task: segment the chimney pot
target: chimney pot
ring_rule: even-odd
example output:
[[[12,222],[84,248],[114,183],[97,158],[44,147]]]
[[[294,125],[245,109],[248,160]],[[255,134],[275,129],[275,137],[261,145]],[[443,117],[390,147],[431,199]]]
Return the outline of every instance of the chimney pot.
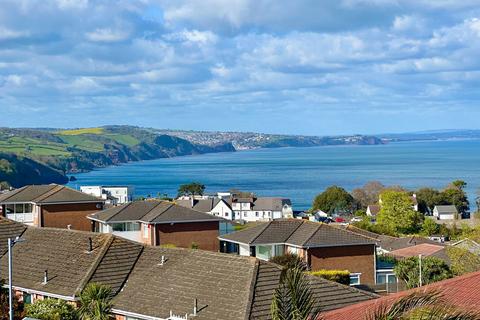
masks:
[[[198,307],[198,302],[196,298],[194,300],[194,304],[193,315],[195,316],[197,315]]]
[[[88,249],[88,251],[89,253],[93,251],[93,244],[92,239],[90,236],[88,239],[88,246],[89,244]]]
[[[43,284],[47,284],[48,282],[48,270],[46,270],[45,269],[44,274]]]

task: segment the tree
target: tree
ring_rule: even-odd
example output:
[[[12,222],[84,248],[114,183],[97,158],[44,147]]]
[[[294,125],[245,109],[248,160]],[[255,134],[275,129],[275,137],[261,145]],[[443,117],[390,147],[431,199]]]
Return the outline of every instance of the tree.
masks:
[[[180,185],[178,189],[178,196],[188,196],[203,195],[205,188],[206,187],[202,184],[197,182],[192,182],[192,183]]]
[[[405,192],[388,190],[381,193],[381,209],[377,216],[377,223],[380,228],[391,234],[416,232],[418,229],[423,218],[421,214],[413,209],[411,197]]]
[[[328,213],[333,213],[337,211],[346,211],[351,212],[353,208],[354,200],[352,196],[344,189],[340,187],[336,186],[331,186],[324,191],[320,194],[315,197],[313,204],[313,210],[321,210]]]
[[[442,196],[441,192],[435,189],[431,188],[421,188],[415,192],[420,212],[425,213],[431,213],[436,205],[440,205],[447,204]]]
[[[363,208],[367,208],[369,205],[378,203],[380,193],[385,189],[384,185],[377,181],[371,181],[366,183],[363,187],[354,189],[352,192],[352,195],[356,202]]]
[[[291,269],[285,269],[282,274],[279,286],[275,291],[271,306],[271,310],[272,320],[303,320],[316,319],[319,314],[319,310],[315,306],[315,300],[306,275],[301,268],[295,268]]]
[[[0,279],[0,320],[8,320],[9,318],[9,295],[8,290],[5,286],[4,288],[5,282],[3,279]],[[22,308],[18,301],[17,297],[15,296],[14,295],[13,302],[14,318],[17,319],[21,319]]]
[[[459,213],[464,213],[470,210],[468,198],[464,190],[466,183],[460,180],[458,180],[451,183],[442,193],[442,200],[449,204],[455,205]]]
[[[435,257],[424,257],[421,262],[422,264],[422,285],[426,285],[435,282],[450,278],[453,276],[451,270],[445,262]],[[419,286],[419,257],[411,257],[398,261],[394,268],[394,272],[399,280],[403,280],[406,284],[408,288],[414,288]]]
[[[404,319],[431,320],[478,320],[480,316],[478,313],[471,311],[466,311],[450,306],[443,301],[441,293],[434,291],[425,292],[417,291],[399,299],[389,306],[390,305],[381,305],[374,309],[366,318],[368,320],[400,320]]]
[[[57,299],[45,299],[43,300],[38,300],[34,303],[26,306],[26,315],[29,317],[42,320],[74,320],[78,319],[74,306],[70,304],[63,300]]]
[[[452,271],[455,275],[461,275],[467,273],[478,271],[480,270],[480,257],[477,255],[465,249],[451,246],[446,248],[447,255],[451,262],[451,266],[450,267]]]
[[[429,218],[426,218],[423,223],[422,226],[422,234],[429,236],[433,235],[438,234],[440,230],[440,226],[433,220]]]
[[[78,312],[80,320],[107,320],[112,318],[111,312],[112,304],[112,289],[108,286],[96,283],[89,283],[80,294],[80,306]]]

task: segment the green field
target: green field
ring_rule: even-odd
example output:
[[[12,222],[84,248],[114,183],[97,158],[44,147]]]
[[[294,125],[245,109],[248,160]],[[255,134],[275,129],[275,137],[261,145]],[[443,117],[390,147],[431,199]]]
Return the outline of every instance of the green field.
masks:
[[[140,143],[140,141],[132,136],[124,134],[105,134],[105,136],[121,144],[127,145],[128,146],[132,146],[136,145]]]
[[[11,137],[0,140],[0,152],[14,153],[23,155],[50,156],[69,156],[72,154],[66,150],[67,146],[62,144],[56,143],[43,142],[31,138],[15,137]]]
[[[69,146],[79,149],[80,149],[92,152],[100,152],[104,150],[104,146],[102,142],[90,140],[86,137],[81,135],[59,135],[60,138]]]

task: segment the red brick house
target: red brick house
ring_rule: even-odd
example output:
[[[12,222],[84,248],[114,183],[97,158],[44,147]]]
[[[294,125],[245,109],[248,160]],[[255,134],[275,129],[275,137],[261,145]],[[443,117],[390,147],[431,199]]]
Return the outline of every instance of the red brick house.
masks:
[[[262,260],[268,260],[273,257],[289,253],[297,254],[307,263],[311,270],[329,269],[344,270],[349,270],[352,285],[375,285],[376,262],[375,251],[376,245],[373,239],[342,229],[325,224],[295,219],[282,219],[259,224],[255,226],[220,237],[222,252],[233,253],[249,256],[254,256]]]
[[[29,185],[4,194],[0,194],[0,205],[2,209],[2,215],[12,220],[34,226],[39,227],[70,228],[75,230],[92,231],[92,222],[86,217],[90,214],[102,210],[104,203],[102,199],[80,192],[64,186],[53,184],[49,185]]]
[[[212,251],[218,251],[219,247],[219,243],[218,239],[220,224],[224,220],[220,218],[166,201],[148,200],[149,201],[138,201],[104,210],[93,214],[88,217],[94,224],[94,231],[104,233],[112,233],[119,236],[142,243],[156,246],[161,245],[173,245],[177,247],[189,248],[194,246],[200,249]]]

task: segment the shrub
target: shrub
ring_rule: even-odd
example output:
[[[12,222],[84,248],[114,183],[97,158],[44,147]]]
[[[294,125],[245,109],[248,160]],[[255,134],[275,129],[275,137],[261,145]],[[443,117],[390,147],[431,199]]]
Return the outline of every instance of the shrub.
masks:
[[[159,246],[162,248],[176,248],[176,245],[172,244],[164,244]]]
[[[70,304],[65,301],[57,299],[45,299],[43,300],[39,300],[32,304],[25,307],[27,316],[33,318],[44,320],[76,320],[77,316],[75,308]]]
[[[299,267],[302,269],[306,269],[306,265],[304,261],[297,255],[295,254],[287,253],[281,256],[276,256],[271,258],[270,261],[271,262],[278,264],[288,269]]]
[[[191,249],[198,249],[199,247],[197,243],[196,242],[192,242],[190,246]]]
[[[312,275],[320,277],[327,280],[332,281],[346,285],[350,285],[350,272],[346,270],[317,270],[319,271],[313,271],[308,273]]]

